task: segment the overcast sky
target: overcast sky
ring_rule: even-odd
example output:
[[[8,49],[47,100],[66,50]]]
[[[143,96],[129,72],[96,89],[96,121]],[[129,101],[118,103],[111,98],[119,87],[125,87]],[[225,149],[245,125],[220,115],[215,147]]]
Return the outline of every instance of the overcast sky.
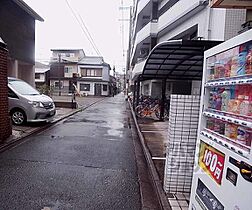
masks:
[[[49,60],[51,53],[50,49],[68,49],[72,48],[83,49],[86,55],[98,55],[86,37],[83,31],[87,27],[90,34],[101,55],[104,57],[105,62],[109,63],[112,68],[114,64],[117,72],[122,72],[126,61],[126,52],[124,57],[123,55],[123,46],[126,51],[128,49],[128,30],[129,26],[128,21],[119,21],[122,19],[129,19],[129,10],[125,9],[123,10],[118,8],[122,5],[126,7],[132,5],[132,0],[63,0],[24,0],[27,4],[41,16],[46,21],[42,22],[36,21],[36,61]],[[82,19],[85,25],[82,30],[76,19],[78,17],[80,24]],[[75,12],[76,18],[72,13],[66,1]]]

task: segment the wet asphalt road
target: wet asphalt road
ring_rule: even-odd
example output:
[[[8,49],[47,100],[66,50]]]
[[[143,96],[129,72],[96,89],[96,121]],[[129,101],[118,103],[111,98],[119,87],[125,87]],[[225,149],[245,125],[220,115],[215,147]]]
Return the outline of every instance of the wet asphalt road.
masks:
[[[101,102],[73,116],[43,132],[35,136],[29,137],[27,141],[4,153],[0,154],[0,210],[12,210],[16,209],[35,210],[39,210],[48,207],[52,210],[67,210],[71,209],[78,210],[93,209],[97,210],[110,209],[120,210],[125,209],[133,210],[141,209],[139,188],[133,143],[130,129],[128,126],[128,119],[126,110],[126,106],[123,95],[118,95],[112,98],[106,98]]]

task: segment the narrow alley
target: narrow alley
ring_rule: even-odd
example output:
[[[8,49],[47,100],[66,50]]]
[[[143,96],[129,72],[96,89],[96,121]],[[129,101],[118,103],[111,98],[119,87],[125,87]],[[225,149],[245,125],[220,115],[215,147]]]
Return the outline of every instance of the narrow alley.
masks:
[[[138,179],[137,168],[131,131],[128,122],[126,104],[123,95],[120,94],[115,97],[107,98],[91,107],[68,118],[35,136],[28,137],[25,142],[1,154],[0,155],[0,172],[1,176],[0,181],[0,209],[48,209],[52,210],[75,209],[141,209],[141,200]]]

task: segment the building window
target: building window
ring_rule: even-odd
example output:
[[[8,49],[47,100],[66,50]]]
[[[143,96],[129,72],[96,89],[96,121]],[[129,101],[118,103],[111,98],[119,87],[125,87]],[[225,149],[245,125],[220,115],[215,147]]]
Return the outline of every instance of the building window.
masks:
[[[72,73],[73,71],[73,67],[71,66],[65,66],[64,69],[64,73]]]
[[[80,91],[90,91],[90,84],[80,84]]]
[[[81,68],[81,77],[83,77],[87,76],[86,69]]]
[[[101,77],[102,75],[102,69],[87,69],[81,68],[81,76],[84,77]]]
[[[55,81],[54,83],[54,87],[57,88],[59,88],[59,81]],[[62,89],[63,87],[63,82],[60,82],[61,86]]]
[[[108,87],[108,85],[103,85],[103,91],[107,91]]]
[[[40,79],[40,74],[39,73],[35,73],[35,79]]]
[[[95,76],[101,77],[102,75],[102,69],[99,69],[95,70]]]

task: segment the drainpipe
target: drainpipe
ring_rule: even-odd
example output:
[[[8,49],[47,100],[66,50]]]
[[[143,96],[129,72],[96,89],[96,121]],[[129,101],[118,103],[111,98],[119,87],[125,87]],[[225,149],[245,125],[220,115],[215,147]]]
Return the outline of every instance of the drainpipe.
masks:
[[[210,40],[211,38],[211,27],[210,29],[211,25],[211,20],[212,12],[212,8],[208,7],[207,17],[207,21],[206,36],[206,40]]]
[[[166,79],[163,79],[162,82],[162,95],[160,107],[160,121],[163,121],[164,119],[164,114],[165,104],[166,94],[165,96],[166,88]]]
[[[136,103],[136,95],[137,87],[136,89],[137,85],[137,81],[134,81],[134,85],[133,98],[133,108],[135,111]]]
[[[140,90],[140,78],[138,77],[137,81],[137,85],[136,92],[137,90],[136,101],[136,106],[140,105],[139,104],[139,102],[140,92],[139,94]]]

